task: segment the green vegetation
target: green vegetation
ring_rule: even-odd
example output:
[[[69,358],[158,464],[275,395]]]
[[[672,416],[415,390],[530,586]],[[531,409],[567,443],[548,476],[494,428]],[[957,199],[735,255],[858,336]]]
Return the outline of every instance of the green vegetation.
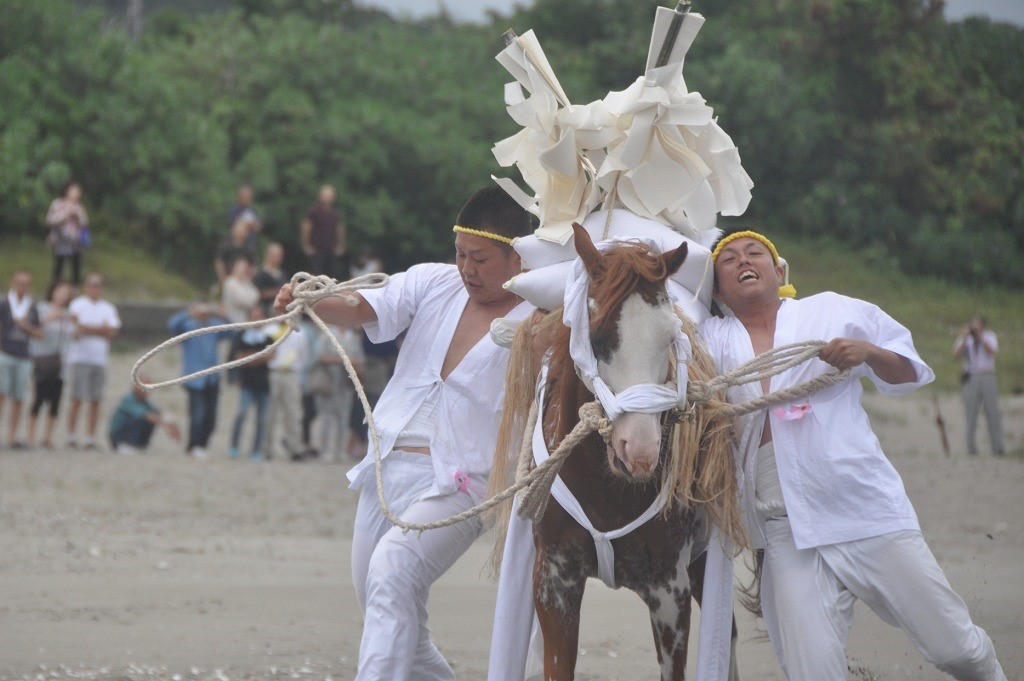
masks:
[[[448,255],[449,223],[465,196],[499,170],[489,152],[492,144],[517,130],[502,106],[502,86],[509,78],[493,59],[505,28],[536,29],[572,100],[583,103],[627,86],[641,73],[656,1],[538,0],[533,7],[484,27],[455,25],[446,17],[419,23],[401,22],[343,0],[239,0],[209,4],[155,3],[141,39],[132,42],[104,12],[62,0],[2,4],[0,18],[0,223],[6,232],[35,233],[57,186],[72,176],[81,180],[96,234],[135,244],[174,269],[209,281],[208,257],[225,231],[226,211],[237,183],[254,185],[270,238],[284,241],[294,255],[298,218],[322,181],[337,185],[355,249],[369,245],[384,254],[393,268]],[[709,19],[687,60],[687,82],[706,97],[737,144],[757,187],[746,219],[792,236],[829,236],[849,245],[886,249],[903,271],[976,284],[1024,285],[1024,268],[1006,265],[1024,257],[1024,107],[1024,32],[978,19],[948,25],[935,0],[716,0],[695,5]]]
[[[215,3],[151,3],[142,38],[132,41],[105,12],[65,0],[0,3],[0,226],[6,263],[26,263],[43,281],[48,264],[40,238],[42,217],[60,184],[72,177],[82,182],[96,243],[88,264],[110,273],[113,287],[124,295],[185,298],[213,281],[210,263],[238,183],[254,186],[267,237],[284,242],[296,267],[298,218],[323,181],[335,184],[354,250],[369,246],[383,254],[390,269],[449,256],[451,221],[465,197],[495,174],[515,177],[515,172],[496,167],[490,145],[518,130],[503,108],[502,85],[510,79],[494,61],[504,29],[536,30],[572,101],[583,103],[628,86],[642,69],[655,5],[653,0],[537,0],[533,7],[484,27],[454,25],[448,18],[406,23],[342,0],[220,0]],[[947,350],[957,326],[973,311],[984,312],[1003,340],[1004,389],[1024,385],[1020,290],[1024,279],[1024,106],[1024,31],[978,19],[949,24],[936,0],[698,0],[694,8],[709,19],[687,59],[686,82],[707,99],[736,143],[755,185],[753,202],[744,218],[722,221],[762,226],[787,247],[802,293],[828,288],[874,300],[913,328],[925,355],[951,388],[956,372]],[[158,280],[158,265],[182,279]]]
[[[106,295],[114,301],[181,302],[192,300],[196,295],[205,291],[205,287],[197,285],[184,274],[170,270],[139,248],[127,244],[101,239],[92,250],[85,253],[83,261],[83,273],[94,271],[103,273],[107,280]],[[52,269],[52,258],[40,239],[21,236],[0,240],[0,290],[6,291],[7,285],[16,269],[25,269],[32,273],[34,284],[34,293],[37,298],[44,297]]]

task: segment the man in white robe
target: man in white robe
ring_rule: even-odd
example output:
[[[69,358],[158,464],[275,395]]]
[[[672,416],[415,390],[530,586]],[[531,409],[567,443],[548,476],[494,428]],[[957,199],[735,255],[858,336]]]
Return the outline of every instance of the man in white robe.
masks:
[[[732,313],[703,323],[700,330],[721,371],[729,370],[777,346],[808,340],[828,340],[818,358],[756,384],[731,388],[728,397],[731,402],[744,402],[766,393],[790,388],[834,369],[850,369],[850,378],[805,399],[742,417],[738,425],[737,462],[742,469],[745,525],[753,547],[764,551],[761,578],[761,603],[767,629],[780,664],[791,681],[834,681],[847,679],[846,647],[856,598],[862,600],[885,621],[904,630],[928,662],[958,679],[994,681],[1006,680],[988,635],[973,623],[962,599],[954,592],[923,539],[917,517],[896,470],[886,458],[861,403],[861,377],[869,378],[883,394],[902,395],[935,379],[933,373],[916,352],[909,331],[872,304],[828,292],[800,300],[781,297],[792,293],[775,247],[764,235],[746,231],[724,235],[713,250],[716,299]]]
[[[531,233],[530,216],[498,186],[478,191],[461,210],[455,228],[456,265],[423,264],[391,277],[386,286],[317,302],[315,310],[329,325],[363,325],[371,341],[382,342],[407,332],[393,375],[372,413],[380,438],[385,494],[391,511],[409,523],[428,523],[465,511],[483,499],[492,462],[503,393],[507,350],[494,344],[489,333],[491,321],[504,317],[521,320],[534,309],[501,286],[521,270],[521,260],[509,244],[514,237]],[[456,677],[430,638],[426,607],[430,586],[461,556],[484,529],[476,518],[441,529],[405,533],[385,520],[378,503],[372,450],[348,474],[352,488],[360,490],[353,540],[352,573],[356,594],[365,614],[356,681],[449,681]],[[275,303],[280,311],[291,301],[290,286],[284,286]]]

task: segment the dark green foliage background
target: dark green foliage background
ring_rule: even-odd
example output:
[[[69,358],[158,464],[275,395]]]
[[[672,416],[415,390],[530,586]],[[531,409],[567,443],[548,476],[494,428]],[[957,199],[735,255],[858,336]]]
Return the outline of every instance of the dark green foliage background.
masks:
[[[132,42],[103,3],[0,1],[0,226],[5,236],[23,232],[43,238],[42,217],[59,184],[73,177],[82,181],[99,246],[115,237],[142,247],[176,270],[207,281],[213,250],[226,231],[226,214],[238,182],[253,184],[269,236],[294,248],[300,215],[322,181],[336,184],[355,250],[366,245],[383,252],[391,269],[449,256],[451,222],[464,199],[493,173],[519,177],[496,166],[489,146],[517,130],[504,111],[502,85],[510,79],[494,60],[505,28],[535,29],[573,102],[584,103],[630,83],[641,73],[655,2],[600,0],[538,0],[532,8],[484,26],[458,26],[445,17],[420,23],[400,22],[339,0],[237,0],[196,12],[197,3],[150,3],[143,37]],[[950,24],[943,19],[939,0],[719,0],[694,7],[708,18],[685,66],[688,86],[704,95],[738,145],[755,187],[752,205],[740,222],[799,237],[817,234],[886,254],[905,271],[970,283],[1024,284],[1024,107],[1024,31],[976,19]]]

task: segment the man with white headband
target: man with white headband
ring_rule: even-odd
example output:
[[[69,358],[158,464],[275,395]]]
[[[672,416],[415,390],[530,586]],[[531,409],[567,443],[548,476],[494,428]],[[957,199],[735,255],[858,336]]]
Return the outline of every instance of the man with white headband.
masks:
[[[499,318],[523,319],[534,309],[501,286],[521,270],[521,260],[509,243],[531,232],[530,216],[497,185],[477,192],[461,210],[454,228],[456,265],[423,264],[391,277],[386,287],[324,299],[314,307],[326,323],[340,326],[361,324],[372,342],[384,342],[407,332],[392,378],[372,412],[380,439],[385,496],[392,512],[407,522],[425,524],[462,512],[483,500],[491,467],[503,394],[508,351],[494,344],[489,333],[491,322]],[[450,681],[456,677],[430,638],[426,607],[430,586],[461,556],[484,530],[479,517],[432,531],[406,533],[390,524],[382,514],[377,497],[373,444],[368,455],[348,473],[352,488],[360,490],[352,546],[352,577],[365,616],[356,681]],[[283,286],[275,305],[280,312],[292,299],[290,285]]]
[[[904,630],[927,661],[959,680],[1006,681],[989,636],[973,623],[964,601],[953,591],[922,536],[916,515],[898,474],[883,453],[861,402],[861,377],[869,378],[883,394],[900,395],[931,382],[935,375],[915,351],[910,332],[875,305],[829,292],[797,301],[776,248],[768,238],[751,230],[724,234],[713,249],[716,300],[732,314],[707,320],[699,328],[721,371],[730,370],[778,346],[809,340],[828,340],[817,358],[764,381],[729,389],[729,401],[742,402],[801,384],[831,370],[851,370],[848,379],[813,396],[740,417],[736,457],[744,475],[743,496],[746,531],[758,555],[761,607],[776,656],[790,681],[838,681],[847,679],[846,647],[858,598],[885,621]]]

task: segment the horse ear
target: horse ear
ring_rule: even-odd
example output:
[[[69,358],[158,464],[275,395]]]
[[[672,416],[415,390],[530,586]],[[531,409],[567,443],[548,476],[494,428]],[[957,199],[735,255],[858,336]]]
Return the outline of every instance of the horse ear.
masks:
[[[675,273],[684,262],[688,254],[688,244],[684,241],[674,250],[664,253],[661,257],[665,265],[669,276]]]
[[[599,267],[601,257],[600,253],[595,246],[589,234],[583,226],[578,223],[573,223],[574,237],[574,243],[577,253],[582,260],[587,271],[592,277]]]

